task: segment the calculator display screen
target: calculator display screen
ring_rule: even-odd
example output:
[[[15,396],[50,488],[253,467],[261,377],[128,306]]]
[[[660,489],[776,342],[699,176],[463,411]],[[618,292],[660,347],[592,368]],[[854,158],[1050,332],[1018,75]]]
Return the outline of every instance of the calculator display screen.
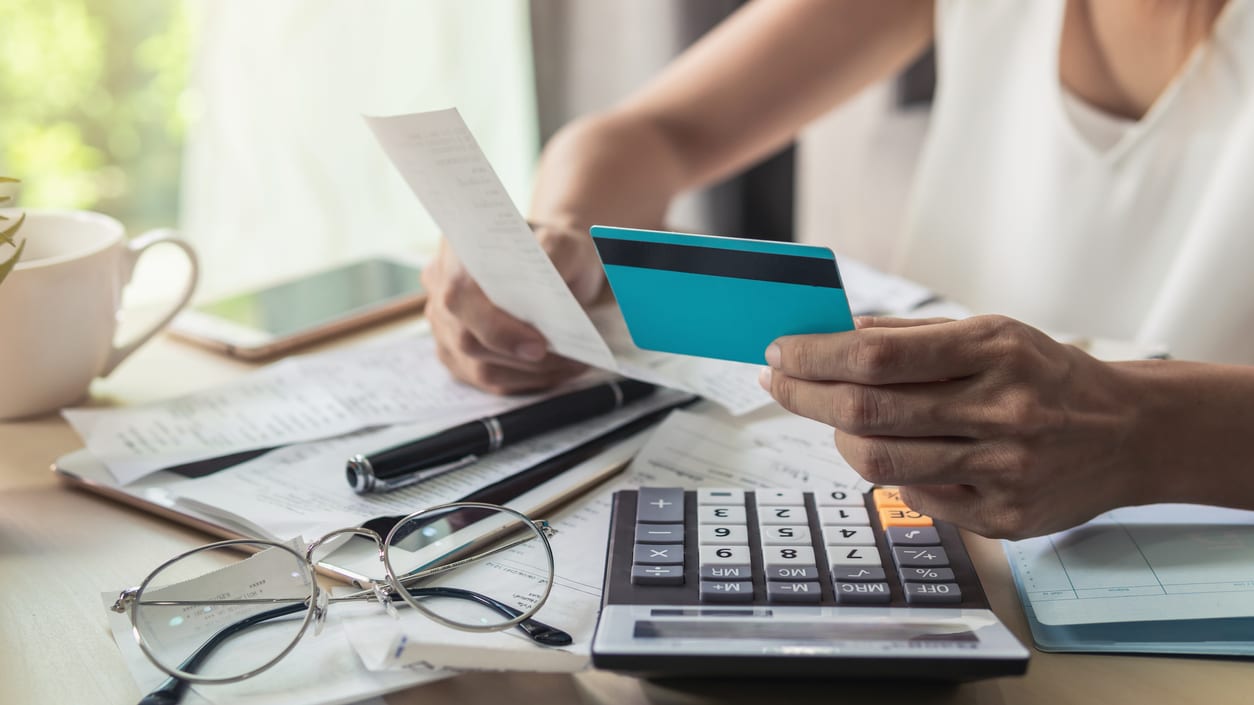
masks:
[[[930,622],[852,623],[745,621],[686,620],[642,620],[635,623],[634,636],[638,638],[800,640],[809,641],[858,641],[926,642],[932,644],[939,642],[975,644],[979,640],[975,633],[963,626]]]

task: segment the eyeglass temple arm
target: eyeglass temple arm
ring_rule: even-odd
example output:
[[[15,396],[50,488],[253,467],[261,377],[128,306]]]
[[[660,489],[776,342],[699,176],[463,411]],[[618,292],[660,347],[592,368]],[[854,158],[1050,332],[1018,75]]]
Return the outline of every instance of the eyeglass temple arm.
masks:
[[[406,589],[413,597],[449,597],[474,601],[512,619],[522,615],[521,611],[480,593],[459,588],[443,587],[415,587]],[[514,626],[526,634],[535,642],[547,646],[565,646],[573,643],[573,639],[569,633],[541,622],[533,618],[528,618]],[[402,600],[400,595],[392,594],[392,601]]]
[[[193,674],[215,649],[232,636],[272,619],[298,613],[309,608],[306,602],[298,602],[256,614],[227,626],[215,634],[196,650],[180,665],[178,670]],[[458,588],[438,587],[406,588],[413,597],[447,597],[474,601],[512,619],[520,615],[520,611],[483,594]],[[549,646],[566,646],[574,641],[569,633],[534,619],[527,619],[514,626],[538,644]],[[172,676],[142,699],[138,705],[175,705],[180,702],[190,684],[189,682]],[[392,595],[392,601],[403,599],[398,595]]]
[[[226,626],[216,633],[187,658],[179,667],[180,672],[194,673],[215,649],[232,636],[272,619],[298,613],[309,608],[305,602],[296,602],[284,606],[258,613]],[[156,689],[140,700],[139,705],[173,705],[180,702],[190,684],[189,682],[172,676]]]

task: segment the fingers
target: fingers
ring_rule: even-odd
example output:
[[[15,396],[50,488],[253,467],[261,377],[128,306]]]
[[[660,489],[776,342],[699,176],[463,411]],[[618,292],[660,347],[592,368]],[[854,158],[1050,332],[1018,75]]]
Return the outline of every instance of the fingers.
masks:
[[[516,394],[550,388],[578,374],[584,366],[559,358],[554,359],[567,363],[569,367],[558,365],[540,370],[522,370],[505,365],[495,364],[480,358],[451,352],[447,346],[437,344],[437,356],[456,379],[489,392],[497,394]]]
[[[788,336],[777,339],[768,349],[766,357],[771,366],[793,377],[815,380],[845,381],[879,385],[955,379],[977,373],[988,365],[988,352],[982,344],[986,339],[967,320],[911,325],[891,323],[885,326],[863,328],[856,331],[817,335]]]
[[[954,319],[946,318],[920,318],[916,319],[885,316],[864,315],[855,317],[855,324],[858,329],[871,328],[899,328],[953,322]]]
[[[867,481],[877,485],[903,485],[953,483],[967,481],[984,464],[981,456],[983,452],[980,443],[972,440],[934,437],[919,438],[866,437],[835,431],[836,446],[842,457]]]
[[[591,238],[586,232],[546,224],[536,226],[537,237],[542,247],[578,301],[585,306],[596,301],[605,285],[605,278]]]
[[[979,438],[989,436],[998,426],[997,412],[999,408],[985,403],[983,390],[971,378],[926,384],[868,385],[840,382],[823,382],[800,379],[764,367],[760,381],[780,405],[793,413],[819,421],[845,432],[863,436],[885,435],[911,437],[946,436]]]
[[[517,393],[551,386],[582,371],[582,365],[548,352],[544,338],[538,331],[495,306],[462,268],[446,245],[442,245],[440,254],[423,273],[423,281],[430,295],[426,309],[441,360],[457,379],[494,393]]]

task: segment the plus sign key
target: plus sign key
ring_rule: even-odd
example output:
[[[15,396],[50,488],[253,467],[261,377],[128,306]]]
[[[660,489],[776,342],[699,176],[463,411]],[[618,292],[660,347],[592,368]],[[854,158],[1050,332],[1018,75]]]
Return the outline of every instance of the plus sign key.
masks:
[[[638,491],[637,510],[637,524],[683,524],[683,515],[684,493],[683,488],[642,488]]]

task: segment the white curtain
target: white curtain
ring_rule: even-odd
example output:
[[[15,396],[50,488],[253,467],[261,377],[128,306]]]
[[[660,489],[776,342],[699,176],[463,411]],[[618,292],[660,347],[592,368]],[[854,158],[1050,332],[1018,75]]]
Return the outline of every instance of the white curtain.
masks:
[[[363,123],[362,114],[380,115],[456,106],[460,109],[517,204],[525,208],[538,145],[527,2],[520,0],[195,0],[199,33],[186,109],[191,117],[182,187],[181,228],[201,253],[205,279],[199,299],[385,250],[431,251],[438,236],[433,224],[389,163]]]

